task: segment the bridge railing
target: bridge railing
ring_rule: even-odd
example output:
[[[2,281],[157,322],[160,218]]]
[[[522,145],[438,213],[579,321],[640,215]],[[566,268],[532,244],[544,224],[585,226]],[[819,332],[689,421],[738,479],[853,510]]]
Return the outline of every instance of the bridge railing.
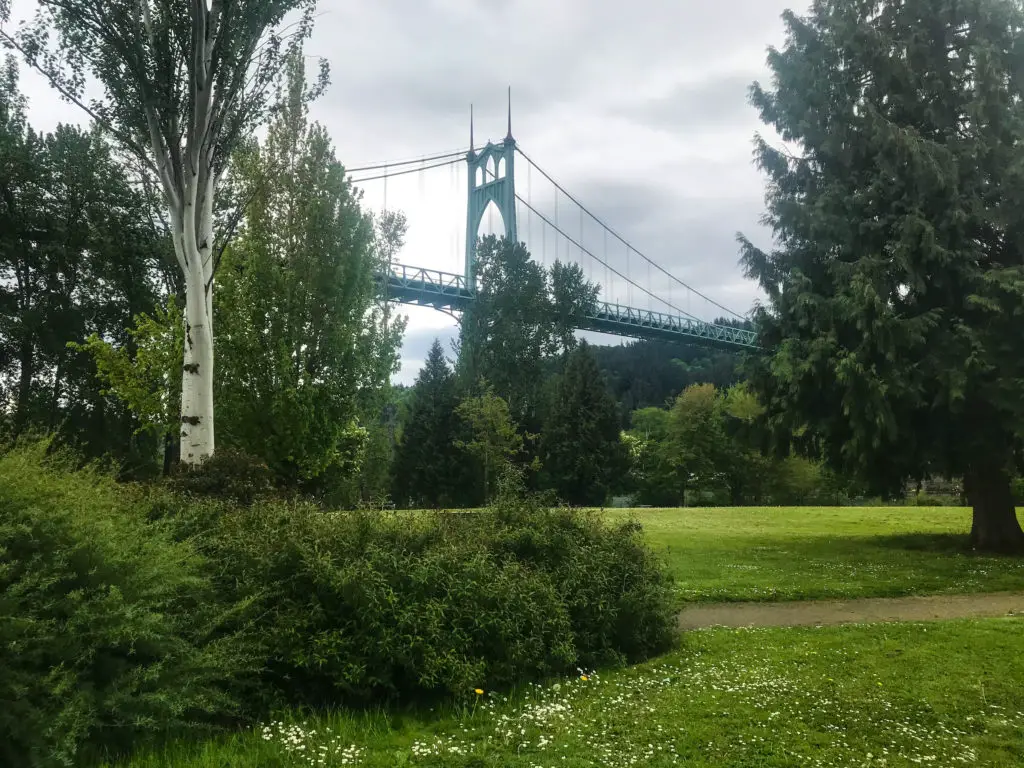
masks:
[[[391,282],[404,286],[413,287],[421,287],[435,290],[440,293],[469,293],[467,283],[464,276],[432,269],[413,267],[400,264],[392,264],[390,268]]]
[[[719,340],[741,345],[753,347],[757,345],[757,335],[755,331],[728,326],[719,325],[683,316],[625,306],[616,303],[600,302],[596,308],[596,319],[624,325],[678,332],[687,335]]]
[[[757,348],[757,335],[754,331],[728,326],[717,325],[681,315],[674,315],[601,301],[596,305],[594,313],[580,320],[580,328],[615,334],[647,338],[667,338],[686,337],[707,340],[728,348],[742,347]],[[385,280],[397,300],[462,311],[473,301],[474,291],[470,290],[464,276],[439,270],[392,264],[388,272],[376,276],[378,280]]]

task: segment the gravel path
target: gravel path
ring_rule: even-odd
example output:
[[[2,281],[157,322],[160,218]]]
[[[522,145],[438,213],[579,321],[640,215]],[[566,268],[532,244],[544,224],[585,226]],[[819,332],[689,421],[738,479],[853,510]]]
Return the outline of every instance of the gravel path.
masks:
[[[844,600],[820,600],[767,603],[761,602],[698,604],[685,608],[679,615],[680,629],[689,630],[716,626],[735,627],[772,627],[828,625],[865,622],[918,621],[981,617],[1024,616],[1024,593],[987,593],[989,594],[914,596],[894,598],[868,598]]]

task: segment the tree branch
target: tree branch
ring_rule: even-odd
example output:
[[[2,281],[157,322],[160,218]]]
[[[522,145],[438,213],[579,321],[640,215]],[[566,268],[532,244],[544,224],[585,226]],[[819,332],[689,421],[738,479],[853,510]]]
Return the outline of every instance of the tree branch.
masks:
[[[4,30],[0,29],[0,37],[21,54],[23,58],[31,67],[48,80],[51,86],[65,99],[78,107],[84,112],[98,125],[123,143],[142,160],[148,164],[151,170],[157,171],[149,160],[148,153],[127,134],[116,129],[65,87],[61,83],[59,79],[40,65],[34,57],[30,55],[18,41]]]

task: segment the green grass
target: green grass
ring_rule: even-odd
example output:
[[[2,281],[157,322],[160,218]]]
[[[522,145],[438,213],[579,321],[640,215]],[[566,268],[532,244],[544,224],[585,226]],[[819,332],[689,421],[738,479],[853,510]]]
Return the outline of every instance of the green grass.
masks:
[[[505,697],[488,692],[468,708],[420,713],[333,714],[304,720],[293,713],[277,723],[218,740],[186,742],[118,764],[117,768],[254,768],[425,766],[435,768],[581,768],[585,766],[853,766],[892,767],[979,765],[1024,766],[1024,621],[1020,618],[811,628],[740,630],[718,629],[687,633],[678,650],[648,664],[528,689]],[[961,508],[771,508],[608,511],[611,519],[634,513],[679,580],[682,601],[878,596],[1024,589],[1024,560],[973,555],[964,546],[971,515]]]
[[[668,566],[677,578],[681,601],[779,600],[1024,590],[1024,559],[976,555],[966,547],[971,515],[969,509],[925,507],[858,507],[804,508],[700,508],[609,511],[612,519],[632,514],[641,522],[652,545],[663,552]]]
[[[485,695],[474,709],[427,719],[343,715],[250,731],[230,739],[145,755],[129,764],[138,768],[280,768],[295,766],[431,766],[438,768],[633,766],[880,766],[955,765],[1018,766],[1024,763],[1024,620],[1002,619],[919,624],[865,625],[821,629],[707,630],[688,634],[681,649],[650,664],[531,689],[510,698]]]

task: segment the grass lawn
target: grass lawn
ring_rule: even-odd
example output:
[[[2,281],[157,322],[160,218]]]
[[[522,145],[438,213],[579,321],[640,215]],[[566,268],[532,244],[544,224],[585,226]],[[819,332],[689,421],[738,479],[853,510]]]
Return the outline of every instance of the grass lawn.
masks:
[[[141,768],[281,768],[293,766],[432,766],[436,768],[631,766],[908,766],[1021,766],[1024,754],[1024,619],[998,619],[920,624],[861,625],[818,629],[705,630],[687,634],[680,650],[646,665],[530,689],[506,699],[485,694],[473,708],[432,718],[340,715],[301,723],[274,724],[226,740],[141,756],[129,764]]]
[[[611,511],[612,518],[633,514],[641,522],[652,545],[664,552],[668,566],[677,578],[682,601],[743,600],[778,600],[1024,590],[1024,559],[975,555],[965,547],[971,519],[970,509],[926,507],[855,507],[803,508],[702,508]]]
[[[116,768],[244,768],[429,766],[435,768],[631,766],[893,767],[979,765],[1024,766],[1024,618],[755,630],[710,629],[686,633],[678,650],[647,664],[534,687],[505,696],[486,691],[465,708],[417,714],[339,714],[304,719],[292,714],[259,728],[219,740],[186,742],[118,764]],[[733,509],[638,510],[633,512],[678,578],[683,601],[880,596],[1024,589],[1024,560],[973,555],[963,548],[970,519],[968,510],[939,508],[767,508]],[[610,510],[613,519],[631,513]]]

